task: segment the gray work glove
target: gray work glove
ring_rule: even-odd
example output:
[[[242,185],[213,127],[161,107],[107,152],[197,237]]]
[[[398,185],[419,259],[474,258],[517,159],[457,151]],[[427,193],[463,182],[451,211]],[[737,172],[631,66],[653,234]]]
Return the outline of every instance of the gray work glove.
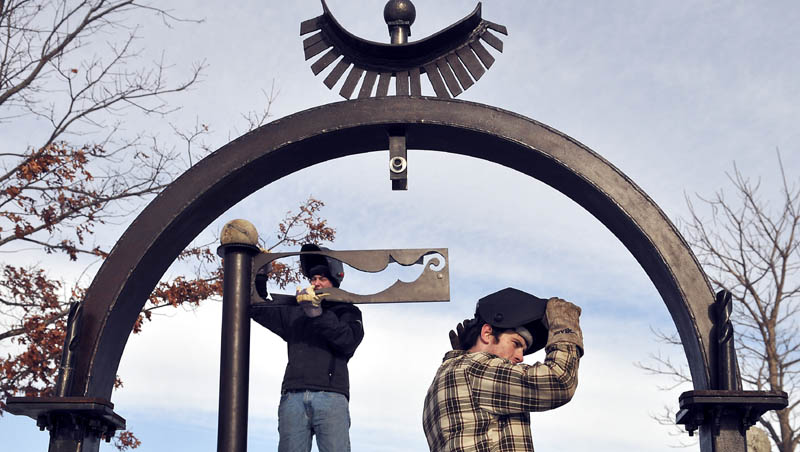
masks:
[[[583,338],[579,323],[579,317],[581,313],[581,308],[571,303],[556,297],[548,299],[544,321],[544,325],[548,330],[548,337],[546,347],[557,342],[566,342],[574,344],[578,346],[580,355],[583,356]]]
[[[326,293],[316,294],[313,286],[310,286],[305,289],[298,287],[296,291],[296,300],[303,310],[305,315],[310,318],[314,318],[320,316],[322,313],[321,303],[324,296],[329,295]]]

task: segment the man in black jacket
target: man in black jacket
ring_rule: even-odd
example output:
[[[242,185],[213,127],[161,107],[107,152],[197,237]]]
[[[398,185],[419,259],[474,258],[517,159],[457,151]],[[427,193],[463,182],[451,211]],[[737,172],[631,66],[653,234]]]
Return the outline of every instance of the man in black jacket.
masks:
[[[279,452],[307,452],[311,450],[312,435],[316,435],[319,452],[337,452],[350,451],[349,430],[349,377],[347,364],[363,338],[362,316],[360,311],[354,304],[323,301],[316,292],[332,287],[338,287],[344,275],[341,262],[321,255],[301,255],[301,270],[311,283],[310,287],[297,290],[297,305],[263,309],[255,319],[287,342],[288,361],[283,381],[279,409]],[[320,246],[305,244],[300,251],[320,251]]]

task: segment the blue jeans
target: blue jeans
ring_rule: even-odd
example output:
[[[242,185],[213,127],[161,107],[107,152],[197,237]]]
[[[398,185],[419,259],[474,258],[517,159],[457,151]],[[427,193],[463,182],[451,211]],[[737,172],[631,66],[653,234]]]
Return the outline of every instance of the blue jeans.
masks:
[[[278,428],[280,438],[278,452],[310,452],[312,445],[312,436],[316,435],[317,446],[320,452],[350,452],[349,432],[350,422],[348,400],[343,394],[323,391],[301,391],[282,394],[279,407]]]

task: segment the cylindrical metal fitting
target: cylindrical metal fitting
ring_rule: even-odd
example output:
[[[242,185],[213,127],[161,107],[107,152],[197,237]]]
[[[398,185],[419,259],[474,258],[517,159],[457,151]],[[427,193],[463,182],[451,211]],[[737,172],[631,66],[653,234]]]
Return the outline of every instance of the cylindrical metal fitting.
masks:
[[[409,0],[389,0],[385,6],[384,11],[384,17],[389,29],[391,44],[404,44],[408,42],[408,38],[411,34],[410,26],[414,23],[416,15],[416,11],[413,3]]]
[[[401,156],[396,156],[390,159],[390,172],[397,174],[401,173],[407,169],[407,163],[406,159]]]

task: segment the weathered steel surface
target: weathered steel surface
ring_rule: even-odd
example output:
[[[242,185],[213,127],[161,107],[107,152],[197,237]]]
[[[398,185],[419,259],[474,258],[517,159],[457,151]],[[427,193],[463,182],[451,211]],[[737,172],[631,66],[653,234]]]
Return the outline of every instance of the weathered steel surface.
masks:
[[[715,300],[717,347],[718,364],[717,369],[717,380],[715,388],[721,390],[742,391],[740,372],[737,359],[734,341],[734,330],[731,318],[732,308],[732,295],[728,290],[723,290],[718,292]]]
[[[191,168],[149,204],[122,236],[98,272],[85,297],[83,320],[69,395],[109,398],[118,366],[127,338],[148,296],[173,260],[201,231],[226,210],[255,191],[288,174],[325,161],[349,155],[388,149],[387,129],[405,128],[408,147],[462,154],[505,165],[544,182],[568,196],[600,220],[627,247],[653,281],[674,320],[682,340],[697,391],[714,388],[709,375],[716,374],[716,359],[711,332],[714,294],[691,251],[669,219],[646,194],[618,169],[579,142],[541,123],[500,109],[462,101],[427,98],[388,97],[353,100],[318,107],[272,122],[227,144]]]
[[[779,410],[788,406],[788,396],[784,391],[776,392],[729,390],[699,390],[683,392],[679,397],[680,409],[676,416],[676,423],[684,425],[691,436],[696,430],[700,430],[700,444],[702,452],[743,452],[747,451],[745,433],[747,429],[758,422],[759,417],[770,410]]]
[[[400,96],[404,96],[409,95],[409,71],[399,71],[395,74],[396,86],[396,95]]]
[[[82,315],[81,302],[73,302],[70,306],[67,323],[66,332],[66,336],[59,368],[58,379],[56,385],[55,394],[58,398],[66,396],[66,391],[70,386],[75,358],[75,352],[80,339],[79,334]]]
[[[374,86],[378,76],[378,72],[368,71],[365,76],[360,89],[358,96],[360,98],[365,98],[370,97]]]
[[[28,416],[35,420],[40,429],[51,431],[50,452],[98,451],[101,440],[110,441],[117,430],[124,430],[126,425],[125,419],[113,412],[114,404],[105,398],[82,397],[10,397],[6,400],[7,406],[7,411],[13,414]]]
[[[249,394],[250,319],[250,291],[252,268],[252,257],[259,252],[258,247],[239,244],[227,244],[218,248],[224,258],[223,298],[218,415],[217,452],[247,452],[247,429]]]
[[[392,74],[388,73],[382,72],[379,79],[378,86],[376,92],[376,97],[380,97],[388,95],[388,90],[391,79]]]
[[[499,52],[503,52],[503,44],[500,38],[489,31],[493,30],[504,35],[508,34],[506,27],[481,19],[481,3],[477,5],[473,12],[458,22],[439,32],[419,41],[388,44],[365,40],[352,35],[339,24],[329,10],[326,3],[322,0],[323,15],[300,23],[300,35],[317,32],[303,40],[304,58],[308,60],[328,49],[332,50],[310,66],[315,75],[331,64],[336,57],[344,55],[332,75],[323,81],[330,90],[348,67],[352,67],[350,74],[359,74],[368,71],[396,76],[396,95],[409,95],[409,84],[406,77],[411,76],[411,95],[421,95],[420,74],[426,71],[437,97],[455,97],[475,83],[493,63],[495,58],[478,41],[483,40]],[[340,95],[349,100],[355,88],[347,84],[347,89],[340,89]],[[469,68],[474,80],[461,68],[465,65]],[[361,90],[358,97],[362,97],[366,90]],[[379,90],[375,96],[386,95]],[[349,79],[350,84],[356,83]]]

